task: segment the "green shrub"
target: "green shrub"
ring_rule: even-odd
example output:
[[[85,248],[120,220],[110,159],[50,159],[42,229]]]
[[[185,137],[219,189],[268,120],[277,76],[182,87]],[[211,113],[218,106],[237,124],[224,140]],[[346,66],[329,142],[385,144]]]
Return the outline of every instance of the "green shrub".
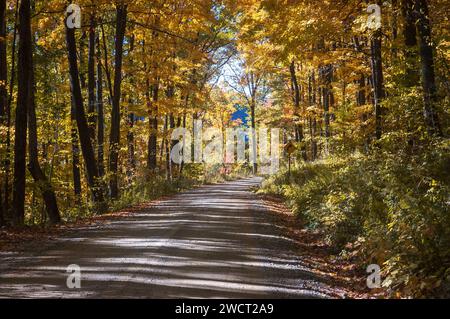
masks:
[[[322,229],[330,245],[344,255],[348,255],[350,247],[354,250],[351,255],[356,255],[362,268],[373,263],[382,264],[386,280],[383,284],[392,291],[402,290],[406,295],[421,296],[438,292],[445,295],[449,293],[450,271],[450,215],[449,211],[450,195],[450,155],[448,142],[437,142],[425,150],[421,150],[420,155],[397,152],[376,151],[370,155],[355,154],[337,158],[333,157],[314,163],[304,163],[292,171],[290,178],[283,172],[265,181],[260,191],[264,193],[271,193],[283,196],[298,217],[305,221],[309,227]]]

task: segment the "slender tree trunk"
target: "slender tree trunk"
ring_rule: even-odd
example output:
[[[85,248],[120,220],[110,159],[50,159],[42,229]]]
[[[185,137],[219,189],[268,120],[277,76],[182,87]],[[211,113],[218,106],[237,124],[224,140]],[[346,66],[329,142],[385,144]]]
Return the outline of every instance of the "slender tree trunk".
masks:
[[[148,154],[147,165],[149,170],[154,171],[157,166],[157,142],[158,124],[157,109],[156,104],[158,100],[158,96],[159,88],[158,81],[152,86],[153,91],[152,96],[153,103],[150,102],[150,95],[147,96],[148,101],[149,123],[149,129],[148,150]],[[150,89],[149,80],[147,82],[147,93]]]
[[[127,125],[128,123],[127,140],[128,159],[127,172],[128,182],[131,186],[136,170],[135,144],[134,128],[135,122],[136,122],[136,118],[134,113],[129,111],[129,107],[127,113]],[[135,38],[132,34],[128,42],[129,42],[129,46],[128,55],[130,56],[134,49]],[[128,99],[128,105],[131,106],[134,104],[134,99],[132,98],[132,94],[129,94]],[[134,87],[135,83],[134,79],[131,75],[130,82],[131,87]],[[130,58],[129,63],[130,67],[133,68],[133,60],[134,59]]]
[[[135,148],[134,133],[135,116],[134,113],[129,113],[128,116],[128,129],[127,136],[128,158],[127,172],[128,178],[131,181],[136,170]]]
[[[435,106],[437,99],[437,94],[435,74],[434,63],[434,57],[432,44],[431,27],[429,16],[428,2],[425,0],[415,0],[418,19],[417,26],[419,37],[419,45],[422,69],[422,85],[423,89],[424,111],[423,111],[429,135],[435,135],[442,136],[442,132]]]
[[[7,98],[7,55],[6,51],[7,47],[6,42],[6,0],[0,0],[0,128],[7,124],[6,118]],[[0,157],[0,222],[0,226],[4,224],[4,213],[3,202],[2,189],[4,181],[4,177],[1,172],[4,168],[6,160]],[[3,134],[3,129],[1,134],[1,144],[3,144],[5,140]]]
[[[6,121],[7,94],[7,55],[6,51],[7,47],[6,42],[6,0],[0,0],[0,125],[4,125]]]
[[[98,168],[95,162],[94,148],[93,149],[89,134],[89,129],[84,109],[80,83],[77,59],[75,35],[75,31],[66,27],[66,38],[68,54],[71,88],[75,109],[75,113],[82,152],[86,168],[88,183],[92,191],[93,197],[95,202],[100,203],[104,201],[103,193],[101,187],[99,187],[99,177]]]
[[[301,121],[300,111],[300,86],[299,86],[296,74],[295,63],[293,60],[290,66],[291,81],[294,93],[294,111],[297,115],[296,116],[296,121]],[[303,144],[304,135],[303,130],[303,124],[295,122],[296,138],[296,142],[302,143],[301,148],[301,155],[306,162],[307,158],[306,148]]]
[[[323,104],[324,116],[325,132],[325,136],[327,140],[331,137],[330,122],[330,107],[332,103],[332,99],[331,86],[333,74],[333,65],[326,65],[321,68],[322,88],[322,94]]]
[[[317,152],[316,131],[316,116],[314,111],[313,117],[310,121],[310,126],[311,148],[311,158],[314,162],[317,158]],[[313,71],[310,76],[309,81],[309,87],[308,91],[309,95],[309,105],[311,106],[316,105],[316,87],[315,72]]]
[[[25,213],[25,193],[26,171],[27,114],[31,90],[31,69],[32,67],[30,58],[31,46],[31,36],[30,23],[31,19],[30,0],[21,0],[19,10],[19,43],[18,66],[18,89],[17,104],[15,116],[15,133],[14,156],[14,170],[13,193],[13,206],[14,212],[13,223],[16,225],[23,225]]]
[[[76,124],[76,117],[75,112],[76,112],[73,100],[72,98],[71,107],[71,132],[72,154],[72,169],[74,188],[74,193],[76,197],[77,202],[79,202],[81,198],[81,191],[82,193],[81,184],[80,161],[80,152],[78,134]]]
[[[96,44],[95,25],[95,19],[93,15],[91,15],[90,18],[89,32],[88,53],[88,110],[88,117],[89,133],[91,140],[92,145],[93,145],[95,149],[95,143],[96,113],[96,101],[95,88],[96,84],[95,77],[95,48]]]
[[[254,98],[252,96],[251,106],[250,104],[251,114],[251,122],[252,132],[251,136],[252,142],[252,148],[251,152],[252,152],[254,157],[253,159],[254,161],[252,165],[252,170],[253,174],[256,174],[258,169],[257,158],[257,148],[256,123],[255,110],[256,106],[256,102]]]
[[[413,1],[409,0],[402,0],[403,31],[403,35],[405,47],[404,53],[405,55],[405,84],[407,87],[411,87],[417,84],[419,80],[419,74],[416,66],[417,56],[416,52],[418,41],[417,43],[416,20],[414,10],[414,5]]]
[[[111,73],[109,68],[108,55],[108,50],[106,37],[103,24],[101,24],[102,40],[103,47],[104,65],[105,72],[108,89],[109,97],[109,101],[112,106],[113,94],[113,89],[112,84]]]
[[[85,31],[82,31],[82,35],[79,39],[79,75],[81,88],[83,91],[86,87],[85,65],[85,61],[84,52],[86,34]]]
[[[186,146],[185,143],[186,142],[184,138],[183,141],[183,155],[182,153],[183,159],[180,165],[179,176],[182,177],[183,171],[185,165],[184,158],[185,154],[184,154]],[[185,130],[186,128],[186,113],[183,114],[182,126]],[[187,96],[186,99],[186,105],[187,107],[188,98]]]
[[[169,145],[167,136],[168,132],[169,120],[168,115],[165,115],[164,122],[163,132],[163,136],[161,150],[161,157],[162,159],[165,155],[165,163],[166,179],[170,181],[170,157],[168,152],[169,148]]]
[[[97,75],[96,90],[97,122],[97,160],[99,175],[100,179],[104,176],[105,172],[104,161],[104,115],[103,92],[103,72],[101,63],[100,36],[98,35],[96,40],[97,44]]]
[[[112,104],[111,119],[110,142],[109,164],[110,182],[110,195],[112,199],[117,199],[119,195],[118,178],[118,169],[120,140],[120,111],[121,91],[122,71],[123,49],[123,45],[126,26],[127,12],[127,7],[123,3],[117,6],[116,23],[115,51],[114,87]]]

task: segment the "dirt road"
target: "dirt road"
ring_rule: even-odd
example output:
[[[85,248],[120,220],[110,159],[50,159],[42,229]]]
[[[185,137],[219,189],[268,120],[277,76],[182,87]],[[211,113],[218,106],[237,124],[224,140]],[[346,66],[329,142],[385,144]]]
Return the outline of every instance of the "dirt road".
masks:
[[[305,298],[336,297],[341,293],[335,287],[331,287],[327,278],[318,275],[307,268],[298,253],[298,244],[284,235],[283,227],[250,189],[261,181],[257,177],[218,185],[209,185],[177,195],[129,216],[113,221],[99,228],[73,231],[45,246],[40,251],[0,257],[0,297],[44,297],[67,298],[73,297],[108,298]],[[66,269],[69,264],[78,264],[81,269],[81,288],[69,289],[66,284],[67,274]]]

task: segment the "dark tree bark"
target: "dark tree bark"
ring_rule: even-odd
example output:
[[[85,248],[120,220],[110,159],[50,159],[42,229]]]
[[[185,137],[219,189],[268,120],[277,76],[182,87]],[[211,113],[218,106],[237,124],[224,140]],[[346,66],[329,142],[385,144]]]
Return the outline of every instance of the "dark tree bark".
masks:
[[[322,80],[322,101],[324,113],[325,136],[328,140],[331,136],[330,123],[330,107],[332,103],[332,99],[331,86],[333,74],[333,65],[327,65],[320,68],[320,76]]]
[[[19,25],[18,29],[19,33],[18,73],[18,89],[17,104],[15,116],[15,133],[14,156],[13,204],[14,213],[13,220],[14,225],[23,225],[25,213],[25,192],[26,172],[27,116],[28,106],[30,101],[31,87],[31,71],[32,67],[30,58],[31,46],[31,34],[30,23],[31,19],[30,0],[21,0],[19,10]]]
[[[159,84],[157,80],[156,82],[152,87],[152,102],[148,93],[147,95],[147,99],[149,118],[149,127],[148,150],[148,154],[147,165],[149,170],[154,171],[157,166],[157,143],[158,123],[157,110],[156,103],[158,102]],[[147,79],[147,93],[150,89],[150,85]]]
[[[96,111],[96,106],[95,108],[96,101],[95,88],[96,84],[95,77],[95,48],[96,44],[95,25],[95,19],[93,15],[91,15],[90,18],[89,32],[88,53],[88,110],[88,116],[89,132],[92,144],[95,149],[95,143]]]
[[[97,160],[99,175],[101,177],[103,177],[105,173],[104,160],[104,116],[103,93],[103,72],[101,62],[101,57],[100,40],[98,35],[97,38],[97,76],[96,89],[97,121]]]
[[[181,178],[183,173],[184,166],[185,166],[184,158],[185,144],[184,146],[185,140],[183,140],[183,159],[180,165],[179,173],[179,177]],[[184,113],[183,116],[182,122],[182,126],[185,130],[186,128],[186,113]],[[186,98],[186,102],[185,106],[187,107],[189,95]]]
[[[127,173],[129,180],[132,180],[134,174],[136,170],[135,148],[134,131],[135,117],[134,113],[130,113],[129,112],[127,121],[128,125],[127,139],[128,153],[128,160]]]
[[[112,84],[111,73],[109,68],[108,55],[108,50],[107,41],[105,33],[103,24],[101,24],[102,42],[103,46],[104,66],[105,73],[106,77],[107,87],[108,85],[109,100],[110,104],[112,104],[113,96],[113,89]]]
[[[303,126],[302,124],[297,122],[297,121],[301,121],[300,111],[300,87],[297,79],[295,61],[292,61],[290,65],[291,84],[292,84],[294,99],[294,113],[296,114],[296,122],[294,126],[295,128],[296,142],[302,143],[304,139]],[[300,148],[302,158],[306,161],[307,159],[306,146],[302,144],[301,149]]]
[[[86,87],[85,65],[85,62],[84,51],[86,34],[84,30],[79,40],[79,72],[80,84],[83,91]]]
[[[80,161],[80,152],[78,135],[76,123],[76,117],[75,112],[76,112],[73,100],[72,98],[71,107],[71,132],[72,154],[72,169],[74,188],[74,193],[78,202],[80,202],[82,189],[81,188],[81,184]]]
[[[167,115],[165,116],[164,125],[164,131],[163,136],[164,136],[163,140],[164,142],[162,148],[163,156],[165,156],[165,162],[166,178],[167,180],[171,180],[171,173],[170,156],[170,152],[169,147],[170,149],[170,144],[167,135],[168,135],[169,123],[169,116]]]
[[[0,0],[0,125],[5,124],[6,118],[7,96],[7,71],[6,36],[6,0]]]
[[[0,126],[4,126],[7,122],[6,118],[7,98],[7,73],[6,34],[6,0],[0,0]],[[0,176],[0,226],[3,225],[4,213],[3,202],[2,189],[4,181],[2,174]],[[3,157],[0,160],[0,167],[2,170],[5,163]],[[1,143],[4,144],[3,135],[2,137]]]
[[[115,60],[114,83],[111,117],[110,144],[109,163],[110,183],[110,196],[114,199],[118,198],[119,193],[118,182],[118,166],[120,142],[120,109],[121,91],[122,71],[123,49],[123,45],[126,26],[127,12],[127,7],[123,3],[117,6],[115,46]]]
[[[312,118],[310,116],[309,126],[310,130],[311,144],[311,160],[314,161],[317,159],[317,150],[316,131],[317,133],[316,126],[316,122],[315,113]],[[312,72],[310,76],[309,75],[308,87],[309,105],[312,106],[316,104],[316,87],[315,72]]]
[[[128,159],[127,172],[128,182],[131,186],[136,170],[135,144],[134,127],[136,120],[135,114],[128,110],[127,119],[128,130],[127,133],[127,143]],[[134,49],[135,40],[134,35],[131,35],[129,42],[129,46],[128,55],[131,55]],[[128,102],[131,107],[135,103],[131,93],[128,97]],[[135,85],[134,77],[130,77],[130,83],[132,87]],[[134,59],[130,58],[129,63],[130,66],[133,67],[133,60]]]
[[[417,56],[416,51],[418,42],[417,41],[416,23],[416,19],[414,11],[414,2],[410,0],[402,0],[401,8],[403,20],[403,33],[405,48],[404,52],[405,56],[405,84],[407,87],[411,87],[415,85],[419,82],[419,74],[415,64],[417,60]]]
[[[89,134],[89,129],[84,109],[80,83],[77,59],[75,33],[74,29],[70,29],[66,27],[66,38],[68,54],[71,88],[75,110],[75,114],[78,130],[82,152],[86,168],[88,183],[92,192],[94,201],[100,203],[104,201],[102,190],[99,186],[98,177],[99,179],[98,169],[95,160],[94,149],[93,149]]]
[[[443,136],[437,113],[435,109],[435,105],[437,101],[437,94],[435,74],[434,63],[434,57],[432,44],[431,27],[428,4],[427,0],[416,0],[415,3],[418,17],[417,26],[419,38],[419,45],[422,69],[422,85],[423,89],[424,111],[423,111],[428,132],[431,135]]]
[[[256,134],[257,136],[256,129],[256,116],[255,114],[256,102],[252,97],[251,105],[250,103],[251,115],[251,122],[252,132],[251,136],[252,142],[252,152],[254,156],[254,162],[252,166],[252,170],[253,174],[256,174],[258,169],[257,158],[257,148],[256,144],[257,140]]]

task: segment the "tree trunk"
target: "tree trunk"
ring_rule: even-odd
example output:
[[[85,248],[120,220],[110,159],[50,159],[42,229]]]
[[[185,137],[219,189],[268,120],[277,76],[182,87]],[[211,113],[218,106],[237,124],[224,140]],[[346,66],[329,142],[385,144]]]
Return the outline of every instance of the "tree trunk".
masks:
[[[104,176],[105,172],[104,161],[104,116],[103,93],[103,75],[102,71],[101,59],[100,40],[98,35],[96,40],[97,44],[97,75],[96,90],[97,122],[97,160],[99,175],[100,179]]]
[[[129,107],[128,108],[127,120],[128,128],[127,135],[128,161],[127,170],[128,184],[131,185],[136,171],[136,162],[135,145],[134,126],[136,121],[136,117],[134,113],[129,111]],[[128,55],[130,56],[134,48],[135,38],[133,34],[132,34],[129,40],[129,46]],[[133,100],[131,92],[128,97],[128,105],[131,106],[135,105]],[[133,77],[130,77],[130,83],[131,87],[135,87],[135,82]],[[133,60],[134,59],[130,58],[129,63],[130,67],[133,68]]]
[[[417,43],[416,20],[414,10],[414,5],[413,1],[409,0],[402,0],[402,14],[404,22],[403,25],[403,33],[405,48],[404,52],[405,56],[405,84],[407,87],[411,87],[417,84],[419,80],[419,76],[418,71],[416,67],[417,54],[416,53]]]
[[[256,122],[255,111],[256,103],[254,98],[252,96],[251,106],[250,104],[251,114],[251,123],[252,131],[251,135],[252,143],[252,149],[251,151],[254,157],[253,159],[254,161],[252,165],[252,170],[253,174],[257,174],[258,165],[257,162],[257,147],[256,142],[257,144],[256,127]]]
[[[0,0],[0,125],[5,124],[6,117],[7,97],[7,71],[6,36],[6,0]]]
[[[95,148],[95,138],[96,116],[95,112],[96,110],[95,104],[96,104],[95,88],[96,84],[95,77],[95,47],[96,43],[95,28],[95,19],[93,15],[91,15],[90,18],[89,34],[88,51],[88,108],[88,117],[89,133],[93,147]]]
[[[161,157],[162,159],[165,155],[165,163],[166,179],[170,181],[170,162],[169,147],[168,136],[167,138],[168,132],[169,120],[168,115],[165,115],[164,122],[163,132],[163,136],[161,150]]]
[[[127,135],[128,157],[128,162],[127,173],[129,181],[131,181],[136,170],[135,148],[134,133],[134,129],[135,117],[134,113],[129,113],[128,116],[128,130]]]
[[[331,86],[333,74],[333,65],[327,65],[322,67],[321,68],[320,73],[321,71],[322,87],[322,96],[324,115],[325,132],[325,136],[327,140],[331,137],[330,122],[330,107],[332,103],[332,97]]]
[[[314,111],[313,118],[310,118],[310,127],[311,149],[311,160],[314,161],[317,159],[317,152],[316,131],[316,116]],[[312,106],[316,104],[316,87],[315,72],[313,71],[309,77],[308,85],[309,105]]]
[[[427,0],[415,0],[418,19],[417,26],[419,37],[419,44],[422,69],[422,82],[424,106],[424,115],[427,128],[429,134],[432,135],[442,136],[442,132],[437,114],[435,108],[435,104],[437,101],[437,93],[435,75],[433,49],[432,45],[431,28],[428,5]]]
[[[184,160],[185,156],[185,154],[184,154],[186,146],[185,143],[186,142],[184,138],[183,140],[183,155],[182,153],[183,158],[182,163],[181,161],[179,172],[179,176],[181,179],[183,172],[183,171],[185,164]],[[186,128],[186,113],[184,113],[183,116],[182,122],[182,126],[185,130]],[[187,107],[188,98],[187,96],[186,99],[186,105]]]
[[[75,109],[75,113],[82,152],[86,168],[88,183],[92,191],[94,201],[100,203],[104,201],[102,190],[99,186],[98,180],[99,176],[98,172],[98,168],[95,162],[94,148],[93,149],[89,134],[89,129],[84,109],[79,76],[75,36],[75,30],[66,27],[66,38],[68,54],[71,88]]]
[[[6,119],[7,97],[7,56],[6,51],[7,47],[6,42],[6,0],[0,0],[0,127],[7,123]],[[0,226],[4,224],[4,213],[3,202],[2,189],[4,180],[1,172],[4,168],[5,160],[2,158],[0,158],[0,221]],[[0,132],[1,136],[1,143],[3,144],[6,138],[4,140],[3,132]]]
[[[297,121],[301,121],[300,111],[300,89],[297,78],[296,73],[295,67],[295,63],[293,60],[290,66],[291,83],[293,88],[294,98],[294,112],[296,115],[295,132],[296,130],[296,142],[302,143],[301,148],[301,155],[304,161],[308,160],[307,159],[306,147],[303,143],[304,135],[303,130],[303,126],[301,123],[297,123]]]
[[[113,99],[112,104],[111,119],[109,163],[110,183],[110,195],[112,199],[117,199],[119,195],[118,180],[118,166],[120,142],[120,110],[121,92],[122,70],[123,49],[123,45],[126,26],[127,8],[123,3],[117,6],[116,25],[115,48],[115,59],[114,82]]]
[[[32,67],[30,58],[31,46],[31,34],[30,23],[31,19],[30,4],[30,0],[21,0],[19,10],[19,43],[18,66],[18,89],[17,104],[15,116],[15,133],[14,156],[14,169],[13,192],[13,207],[14,211],[13,222],[16,225],[23,225],[25,213],[25,194],[26,172],[26,161],[27,115],[28,107],[30,100],[31,86],[31,69]]]
[[[147,97],[148,101],[149,125],[148,154],[147,165],[149,170],[154,171],[157,166],[157,144],[158,122],[156,102],[158,101],[159,86],[157,81],[152,87],[153,91],[152,96],[153,103],[150,102],[150,97],[148,94]],[[147,81],[147,93],[150,89],[149,81]]]
[[[80,157],[79,159],[80,152],[78,134],[76,124],[76,117],[75,112],[76,112],[73,100],[72,98],[71,107],[71,132],[72,154],[72,168],[74,188],[74,193],[76,197],[77,202],[79,203],[81,196],[82,189],[81,188],[81,184],[80,161]]]

